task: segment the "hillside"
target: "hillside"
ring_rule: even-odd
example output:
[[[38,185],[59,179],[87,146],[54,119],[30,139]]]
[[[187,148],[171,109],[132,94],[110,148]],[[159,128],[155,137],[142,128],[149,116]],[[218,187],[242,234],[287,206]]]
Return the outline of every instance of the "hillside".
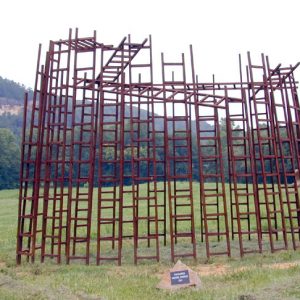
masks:
[[[32,94],[33,94],[32,90],[27,88],[23,85],[12,80],[7,79],[0,76],[0,105],[7,105],[12,104],[10,105],[18,104],[22,104],[24,97],[24,91],[28,91],[29,95],[29,99],[32,99]]]
[[[2,137],[2,141],[0,144],[0,157],[2,160],[0,171],[0,190],[4,188],[13,188],[17,186],[18,182],[20,157],[19,152],[20,152],[21,136],[23,120],[23,99],[25,91],[29,91],[30,99],[32,96],[32,91],[27,89],[22,85],[10,80],[4,79],[0,77],[1,84],[0,89],[0,141]],[[148,119],[148,111],[141,109],[139,112],[137,107],[133,106],[133,115],[136,116],[139,114],[141,119]],[[196,151],[195,121],[192,121],[193,147],[193,160],[197,158]],[[155,124],[155,128],[158,132],[164,130],[164,122],[163,118],[157,118]],[[110,115],[114,114],[114,109],[110,107],[110,111],[106,109],[107,119],[112,118]],[[184,122],[178,122],[176,128],[178,130],[183,130],[185,126]],[[197,164],[196,163],[193,172],[193,176],[196,180],[198,177]],[[129,106],[125,106],[125,115],[127,119],[130,115],[130,110]],[[81,116],[81,112],[76,112],[76,123],[80,122]],[[28,108],[28,118],[32,115],[30,113],[32,101],[30,101]],[[211,125],[204,123],[201,125],[207,129],[212,129]],[[168,127],[170,133],[172,130],[172,122],[168,122]],[[30,119],[28,119],[26,125],[29,129],[30,123]],[[162,139],[161,135],[157,135],[157,140]],[[70,118],[67,126],[71,127]],[[72,106],[72,101],[70,101],[68,105]],[[158,115],[161,111],[155,111]],[[128,119],[125,121],[128,127]],[[129,139],[126,143],[130,143]],[[69,111],[72,109],[69,106]],[[147,133],[143,132],[142,135]]]
[[[18,138],[20,134],[21,130],[22,123],[23,105],[24,93],[27,91],[29,94],[29,99],[32,99],[33,93],[31,89],[27,89],[24,85],[17,83],[12,80],[6,79],[0,76],[0,128],[7,128],[11,130]],[[162,130],[164,125],[162,119],[158,119],[156,125],[156,130]],[[142,119],[147,119],[147,111],[141,108],[140,115]],[[128,105],[125,109],[125,116],[128,117],[130,113]],[[133,106],[133,114],[137,116],[137,108]],[[195,132],[195,122],[192,122],[192,131]],[[205,125],[207,130],[211,127],[207,122]],[[80,119],[80,115],[76,115],[76,119],[79,120]],[[108,114],[113,113],[112,109],[111,112],[107,111]]]
[[[7,79],[0,76],[0,116],[6,114],[13,115],[17,115],[21,113],[22,113],[22,106],[24,97],[24,93],[27,91],[29,94],[29,99],[33,99],[32,98],[33,93],[31,89],[28,89],[23,85],[12,80]],[[2,127],[3,129],[3,124],[0,119],[0,127]]]

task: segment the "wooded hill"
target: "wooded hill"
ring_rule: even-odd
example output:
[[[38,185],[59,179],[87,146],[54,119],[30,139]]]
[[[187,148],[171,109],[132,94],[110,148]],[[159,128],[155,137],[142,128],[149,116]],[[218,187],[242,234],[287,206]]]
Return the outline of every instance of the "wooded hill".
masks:
[[[22,109],[20,109],[20,113],[17,114],[3,113],[0,117],[0,189],[14,188],[18,186],[18,182],[20,158],[20,147],[22,127]],[[13,81],[0,77],[0,96],[2,99],[6,99],[6,104],[16,104],[22,106],[25,91],[29,91],[29,98],[32,98],[32,91]],[[192,139],[193,143],[192,147],[193,161],[193,177],[195,180],[199,180],[198,169],[198,161],[195,128],[195,122],[192,120]],[[221,130],[224,161],[225,168],[227,169],[228,165],[227,163],[226,130],[225,120],[221,120]],[[158,119],[156,126],[156,130],[161,130],[163,127],[163,119]],[[141,110],[140,113],[142,118],[147,118],[147,110]],[[156,142],[160,144],[164,142],[163,137],[158,135]],[[129,150],[125,152],[126,159],[130,159],[131,154]],[[164,159],[164,153],[161,152],[157,153],[158,158]],[[129,116],[129,108],[125,107],[125,116]],[[212,126],[206,123],[201,125],[206,127],[206,129],[210,129]],[[146,146],[141,146],[140,152],[147,151]],[[125,136],[125,142],[126,144],[130,143],[130,138]],[[133,108],[135,116],[137,113],[137,108]],[[79,121],[80,116],[78,114],[75,118]],[[130,173],[129,169],[124,171]],[[108,152],[104,155],[110,155]],[[130,126],[128,124],[124,126]]]
[[[32,90],[27,88],[23,85],[16,82],[12,80],[7,79],[0,76],[0,105],[13,105],[17,104],[22,105],[23,103],[24,95],[25,91],[27,91],[29,95],[29,99],[32,99],[33,94]]]

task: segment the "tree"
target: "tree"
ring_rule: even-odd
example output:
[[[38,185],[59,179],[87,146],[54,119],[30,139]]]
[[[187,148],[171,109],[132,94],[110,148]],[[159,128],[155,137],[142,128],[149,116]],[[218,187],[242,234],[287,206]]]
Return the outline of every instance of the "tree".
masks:
[[[33,93],[31,89],[27,89],[25,86],[8,79],[2,78],[0,75],[0,97],[8,98],[8,99],[17,101],[18,102],[23,102],[25,90],[29,93],[29,99],[33,99],[32,98]]]
[[[0,128],[0,189],[16,188],[18,186],[20,158],[20,150],[18,145],[17,145],[15,137],[12,132],[8,129],[4,128]]]

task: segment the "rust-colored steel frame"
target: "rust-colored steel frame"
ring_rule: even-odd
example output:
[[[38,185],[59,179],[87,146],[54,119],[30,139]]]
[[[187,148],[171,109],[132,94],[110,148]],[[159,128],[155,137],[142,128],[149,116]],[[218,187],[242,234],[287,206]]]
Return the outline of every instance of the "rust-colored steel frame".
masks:
[[[161,84],[154,81],[151,37],[138,43],[132,42],[131,36],[125,37],[117,47],[97,42],[96,36],[80,38],[76,29],[74,38],[70,29],[68,39],[50,42],[44,65],[41,65],[41,46],[39,47],[34,92],[31,106],[25,94],[21,155],[19,204],[17,238],[17,264],[21,263],[22,255],[33,262],[38,255],[42,262],[48,257],[59,263],[63,261],[84,260],[87,265],[94,255],[97,265],[108,260],[119,264],[132,248],[134,264],[144,259],[160,260],[162,246],[170,246],[171,261],[184,257],[196,258],[197,254],[205,252],[206,257],[233,254],[232,244],[237,237],[240,256],[269,249],[273,251],[288,249],[290,242],[294,250],[299,248],[300,230],[299,174],[300,162],[300,108],[294,72],[298,65],[272,68],[268,58],[262,55],[260,64],[253,64],[250,52],[245,73],[239,56],[240,78],[237,82],[218,82],[200,83],[195,72],[193,52],[190,46],[190,66],[183,53],[177,62],[168,61],[161,55]],[[200,188],[199,196],[194,192]]]

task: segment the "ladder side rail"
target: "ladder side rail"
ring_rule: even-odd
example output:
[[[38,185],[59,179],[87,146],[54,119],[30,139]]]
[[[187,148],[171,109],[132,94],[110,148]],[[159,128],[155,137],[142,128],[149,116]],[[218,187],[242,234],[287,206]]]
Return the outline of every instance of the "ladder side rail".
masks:
[[[52,102],[54,102],[55,95],[52,90],[53,89],[54,75],[53,69],[55,69],[54,54],[53,54],[55,47],[54,43],[51,40],[50,44],[49,55],[50,62],[49,73],[49,83],[46,99],[47,105],[46,103],[45,118],[45,145],[46,146],[45,153],[45,168],[43,196],[43,216],[42,233],[41,256],[41,262],[43,262],[45,257],[46,240],[48,236],[47,227],[47,223],[50,223],[50,227],[54,222],[55,214],[53,215],[55,208],[55,189],[52,193],[54,194],[50,198],[50,184],[52,175],[51,168],[53,151],[53,146],[52,144],[54,136],[54,132],[56,128],[55,119],[55,109],[53,112],[53,107]],[[48,213],[49,205],[49,199],[51,198],[52,205],[51,206],[53,210],[52,215],[49,219]],[[52,240],[51,243],[51,255],[53,255],[53,237],[48,237]],[[54,168],[56,164],[54,161]],[[53,186],[52,190],[55,188]]]
[[[278,155],[280,159],[281,163],[281,169],[283,173],[282,176],[279,176],[279,180],[278,184],[285,195],[286,202],[287,206],[287,215],[281,216],[289,220],[289,226],[290,224],[292,242],[294,250],[297,248],[294,231],[295,229],[293,224],[291,203],[290,194],[290,188],[287,179],[287,169],[282,141],[282,134],[279,121],[280,122],[276,107],[279,105],[276,101],[280,100],[280,103],[283,107],[283,114],[280,116],[284,118],[285,125],[287,123],[286,102],[284,96],[282,83],[281,78],[279,78],[278,89],[279,87],[280,96],[276,98],[272,82],[273,84],[272,78],[270,78],[270,99],[272,107],[273,113],[274,123],[276,124],[275,128],[277,140],[279,151]],[[267,58],[267,69],[270,74],[270,69],[268,57]],[[286,129],[287,131],[287,137],[290,142],[288,125]],[[297,188],[294,183],[294,193],[297,194]],[[294,165],[293,156],[291,152],[291,157],[292,165]],[[283,176],[283,185],[282,187],[281,178]],[[289,147],[289,151],[292,151],[292,147]],[[289,141],[290,146],[291,145]]]

